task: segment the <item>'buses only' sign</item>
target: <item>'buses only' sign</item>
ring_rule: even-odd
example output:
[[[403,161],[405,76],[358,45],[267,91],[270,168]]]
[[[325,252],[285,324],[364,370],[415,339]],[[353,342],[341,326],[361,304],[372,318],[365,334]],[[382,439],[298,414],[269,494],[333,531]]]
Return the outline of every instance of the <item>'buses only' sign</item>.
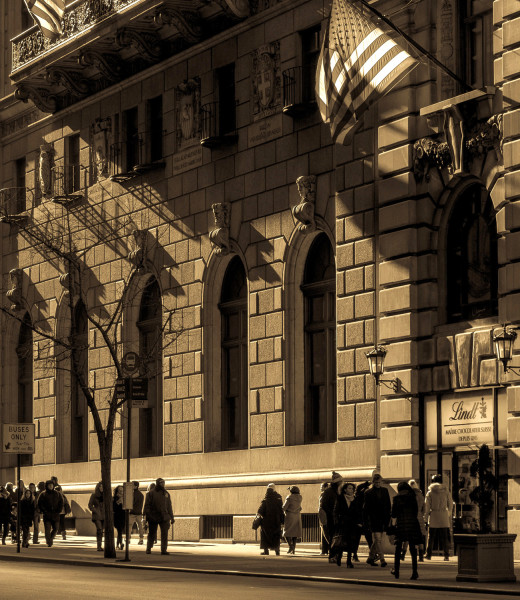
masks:
[[[3,424],[2,447],[3,452],[15,454],[34,454],[35,450],[35,425],[31,423],[19,423],[17,424]]]

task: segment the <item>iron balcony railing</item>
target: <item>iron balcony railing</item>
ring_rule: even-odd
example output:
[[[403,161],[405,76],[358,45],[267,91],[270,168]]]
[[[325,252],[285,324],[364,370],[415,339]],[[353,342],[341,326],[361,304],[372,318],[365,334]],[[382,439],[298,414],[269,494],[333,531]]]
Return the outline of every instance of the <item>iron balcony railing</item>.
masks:
[[[52,191],[51,196],[56,201],[79,198],[84,196],[90,183],[90,169],[82,165],[73,164],[75,165],[55,165],[52,169]]]
[[[284,70],[282,74],[283,80],[283,112],[293,117],[304,116],[313,112],[317,107],[315,95],[315,67],[301,67],[294,67]]]
[[[0,189],[0,217],[5,221],[10,217],[17,216],[32,208],[34,204],[34,195],[32,191],[25,187],[11,187],[9,188]]]
[[[152,130],[133,135],[128,140],[112,144],[110,151],[110,178],[115,181],[124,181],[145,173],[154,169],[162,168],[166,165],[162,160],[164,155],[163,146],[164,132],[161,130]]]
[[[232,144],[237,141],[236,128],[236,114],[235,105],[230,105],[226,106],[216,101],[205,104],[201,106],[201,145],[209,148],[224,145]]]

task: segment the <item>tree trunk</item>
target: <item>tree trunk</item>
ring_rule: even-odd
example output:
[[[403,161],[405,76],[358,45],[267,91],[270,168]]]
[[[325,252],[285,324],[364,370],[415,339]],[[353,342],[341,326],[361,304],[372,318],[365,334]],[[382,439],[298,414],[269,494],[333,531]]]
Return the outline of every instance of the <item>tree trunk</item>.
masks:
[[[105,439],[103,444],[100,447],[100,452],[101,472],[104,496],[104,511],[105,515],[104,528],[104,558],[116,558],[116,552],[114,542],[114,525],[112,499],[111,464],[111,444]]]

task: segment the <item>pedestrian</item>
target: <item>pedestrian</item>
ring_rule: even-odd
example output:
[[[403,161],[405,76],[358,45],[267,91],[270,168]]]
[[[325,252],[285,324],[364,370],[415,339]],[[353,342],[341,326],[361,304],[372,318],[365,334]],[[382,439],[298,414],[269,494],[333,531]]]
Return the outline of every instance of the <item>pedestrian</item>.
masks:
[[[414,580],[418,578],[417,561],[417,548],[421,541],[422,537],[417,514],[418,510],[416,496],[415,492],[409,484],[405,481],[401,481],[398,485],[398,493],[393,499],[391,515],[393,523],[395,520],[395,548],[394,567],[391,572],[398,580],[400,573],[400,563],[403,543],[408,542],[412,561],[412,575],[410,579]]]
[[[31,528],[34,522],[35,509],[34,498],[30,489],[25,489],[23,498],[21,499],[19,504],[20,510],[20,524],[22,531],[22,547],[27,548],[29,547],[30,528]]]
[[[11,500],[12,503],[16,503],[17,499],[15,490],[14,489],[14,484],[11,482],[7,482],[5,486],[5,488],[10,496]]]
[[[41,480],[37,485],[37,487],[34,495],[35,503],[34,531],[33,536],[33,544],[39,544],[39,526],[41,519],[41,514],[38,508],[38,501],[40,494],[44,491],[45,487],[45,483]]]
[[[383,535],[390,523],[391,504],[388,490],[382,486],[382,476],[378,473],[374,473],[372,477],[372,485],[365,491],[364,496],[363,517],[372,535],[372,542],[367,563],[372,566],[377,566],[375,561],[379,558],[381,567],[386,567],[387,563],[384,556],[383,547]]]
[[[443,552],[445,561],[449,561],[449,531],[453,508],[453,502],[450,494],[446,486],[442,482],[442,475],[434,475],[432,478],[432,483],[429,487],[426,495],[425,506],[425,519],[427,520],[429,529],[426,559],[431,560],[435,540],[437,539],[440,546]]]
[[[261,539],[260,543],[261,555],[269,555],[269,550],[274,550],[276,555],[280,555],[280,542],[281,526],[283,525],[285,517],[283,509],[282,500],[281,496],[276,491],[275,483],[270,483],[267,487],[265,496],[260,505],[257,514],[261,516]]]
[[[9,533],[12,505],[10,494],[4,486],[0,486],[0,530],[2,533],[2,545],[6,545],[6,539]]]
[[[47,545],[51,547],[59,527],[59,516],[63,507],[63,498],[61,494],[54,489],[54,484],[52,480],[48,480],[45,484],[45,489],[40,495],[38,501],[38,509],[43,515],[45,534]]]
[[[359,546],[361,539],[361,535],[364,535],[369,550],[373,542],[372,536],[367,524],[364,521],[363,516],[364,494],[366,490],[370,487],[370,481],[366,481],[357,485],[355,495],[359,510],[361,510],[362,516],[362,527],[357,530],[357,538],[355,542],[353,554],[353,562],[359,562],[358,553]]]
[[[335,532],[334,521],[334,509],[339,493],[339,487],[343,481],[342,476],[333,470],[330,484],[324,491],[320,499],[320,510],[319,515],[324,535],[328,543],[329,549],[329,562],[336,562],[335,551],[332,547],[332,541]]]
[[[144,497],[143,493],[139,489],[139,481],[133,481],[133,506],[129,513],[130,523],[130,534],[135,522],[139,535],[139,545],[143,545],[144,533],[143,513]]]
[[[26,488],[23,480],[18,480],[18,485],[16,489],[16,500],[17,502],[22,500],[24,496],[24,493]]]
[[[424,515],[425,507],[425,499],[415,479],[411,479],[408,483],[415,493],[418,509],[418,515],[417,515],[422,537],[422,541],[418,546],[418,558],[419,562],[424,562],[424,554],[426,534],[425,513]],[[408,544],[404,541],[401,556],[401,561],[404,561]]]
[[[353,483],[345,482],[340,485],[339,492],[335,505],[333,513],[334,519],[334,528],[335,532],[332,543],[335,550],[336,565],[341,566],[342,553],[347,551],[347,568],[353,568],[352,555],[355,550],[358,537],[358,532],[362,526],[362,508],[359,504],[359,500],[355,496],[356,487]]]
[[[59,529],[58,533],[62,534],[62,539],[66,541],[66,534],[65,519],[66,515],[71,513],[71,508],[67,498],[62,489],[60,485],[56,485],[55,490],[59,492],[62,496],[63,500],[63,507],[60,513],[59,524]]]
[[[283,534],[289,546],[288,554],[295,554],[296,543],[302,538],[302,526],[301,513],[302,497],[299,488],[293,485],[288,488],[289,494],[286,498],[283,507],[285,513]]]
[[[100,481],[96,486],[89,500],[88,507],[92,514],[91,518],[96,528],[97,551],[102,551],[103,533],[105,516],[104,515],[104,495],[102,482]]]
[[[148,522],[143,510],[143,515],[144,533],[147,537],[148,533]],[[147,486],[146,495],[155,489],[155,483],[151,483]],[[157,536],[155,536],[154,543],[157,543]]]
[[[113,505],[114,525],[117,531],[117,536],[116,549],[124,550],[123,537],[123,531],[125,527],[126,516],[123,506],[123,485],[119,485],[114,489],[113,498]]]
[[[147,493],[145,501],[144,512],[147,519],[149,528],[148,535],[146,553],[150,554],[155,541],[157,538],[157,529],[160,528],[161,536],[161,555],[168,555],[167,547],[168,541],[168,531],[170,527],[170,522],[173,526],[174,519],[171,500],[169,492],[165,488],[165,481],[161,478],[157,478],[154,489]]]
[[[318,508],[318,514],[320,525],[321,540],[320,547],[320,555],[325,556],[323,555],[328,555],[329,551],[329,545],[324,533],[323,525],[320,517],[320,513],[321,509],[319,508],[321,504],[321,500],[323,493],[327,488],[330,484],[327,482],[323,482],[320,487],[320,494]]]

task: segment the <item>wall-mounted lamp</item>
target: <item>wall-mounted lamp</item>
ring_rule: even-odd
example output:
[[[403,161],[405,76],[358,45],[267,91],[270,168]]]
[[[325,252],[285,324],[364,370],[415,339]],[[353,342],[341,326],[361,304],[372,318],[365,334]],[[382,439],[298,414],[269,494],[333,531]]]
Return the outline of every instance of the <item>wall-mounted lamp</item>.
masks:
[[[396,394],[400,389],[400,380],[396,378],[389,380],[385,380],[381,379],[381,376],[384,372],[384,362],[387,351],[383,346],[379,345],[374,347],[374,349],[366,353],[368,361],[370,373],[374,378],[377,387],[381,383],[392,389]]]
[[[513,353],[513,345],[516,338],[517,334],[514,328],[503,325],[501,330],[498,331],[493,337],[493,341],[495,348],[495,353],[497,360],[501,361],[503,365],[504,371],[506,374],[510,368],[509,364],[512,359]]]

